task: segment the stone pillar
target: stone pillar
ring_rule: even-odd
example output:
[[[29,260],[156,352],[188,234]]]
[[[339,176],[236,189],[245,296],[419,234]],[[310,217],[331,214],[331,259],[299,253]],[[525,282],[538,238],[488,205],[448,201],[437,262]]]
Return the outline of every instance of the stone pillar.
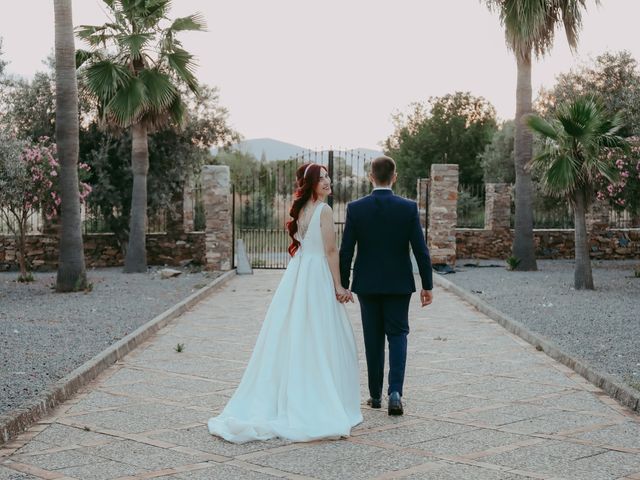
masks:
[[[184,188],[183,205],[183,224],[185,232],[191,232],[195,229],[194,225],[195,209],[195,188],[193,183],[193,179],[189,178],[186,181]]]
[[[232,202],[230,184],[230,171],[228,166],[210,165],[205,165],[202,170],[202,190],[206,223],[205,234],[205,269],[210,270],[226,271],[232,269]]]
[[[447,264],[454,267],[456,259],[456,235],[457,213],[458,183],[458,164],[431,164],[428,216],[428,233],[427,240],[433,264]]]
[[[427,226],[426,223],[428,208],[428,194],[430,179],[428,178],[418,178],[417,181],[417,201],[421,226],[425,231]]]
[[[510,230],[511,203],[511,186],[506,183],[487,183],[485,186],[485,224],[484,228],[487,230]]]

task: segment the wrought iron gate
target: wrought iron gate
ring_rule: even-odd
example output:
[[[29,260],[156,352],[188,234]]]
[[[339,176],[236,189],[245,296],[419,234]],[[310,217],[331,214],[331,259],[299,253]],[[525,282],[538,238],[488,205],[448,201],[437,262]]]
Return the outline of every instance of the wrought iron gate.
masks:
[[[286,268],[289,258],[287,250],[291,240],[285,226],[290,219],[289,212],[295,188],[295,172],[300,165],[309,162],[325,165],[332,180],[332,194],[327,201],[333,207],[338,243],[340,241],[344,227],[347,203],[370,192],[370,185],[367,178],[368,167],[372,158],[357,151],[326,150],[324,151],[305,151],[286,160],[260,162],[258,170],[252,175],[234,179],[233,192],[233,219],[234,240],[242,239],[252,267],[272,269]]]

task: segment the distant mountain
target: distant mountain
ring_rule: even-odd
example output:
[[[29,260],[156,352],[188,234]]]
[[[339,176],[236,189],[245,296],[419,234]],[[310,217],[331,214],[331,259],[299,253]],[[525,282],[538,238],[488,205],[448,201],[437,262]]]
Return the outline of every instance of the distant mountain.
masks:
[[[231,149],[250,154],[259,160],[264,157],[267,161],[284,160],[299,155],[303,155],[308,156],[310,152],[326,159],[326,150],[316,152],[310,149],[297,145],[292,144],[269,138],[261,138],[245,140],[232,146]],[[351,155],[358,156],[368,159],[372,159],[383,154],[381,151],[364,148],[346,150]],[[212,154],[216,154],[218,149],[212,148]],[[340,155],[337,151],[335,155]]]

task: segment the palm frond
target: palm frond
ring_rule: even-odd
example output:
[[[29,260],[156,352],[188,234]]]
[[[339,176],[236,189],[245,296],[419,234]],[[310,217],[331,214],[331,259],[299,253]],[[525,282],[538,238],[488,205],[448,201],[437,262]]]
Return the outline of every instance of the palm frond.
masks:
[[[100,52],[84,50],[82,49],[78,49],[75,54],[76,64],[76,68],[79,68],[87,62],[90,61],[99,61],[103,60],[102,54]]]
[[[545,182],[550,192],[555,192],[559,194],[566,194],[575,190],[578,184],[580,166],[578,162],[568,154],[559,153],[550,164],[545,176]]]
[[[169,29],[175,32],[180,31],[202,31],[206,29],[206,23],[204,17],[201,13],[197,13],[184,17],[176,18],[173,22]]]
[[[498,12],[500,21],[504,28],[507,46],[520,58],[529,58],[533,52],[539,57],[547,53],[553,44],[557,25],[563,23],[569,46],[574,50],[577,44],[578,33],[582,25],[582,9],[586,9],[586,0],[483,0],[490,10]]]
[[[85,25],[81,25],[76,28],[76,35],[82,40],[92,47],[106,47],[107,43],[117,37],[117,36],[122,30],[119,25],[112,23],[108,23],[99,26]]]
[[[122,0],[123,12],[130,21],[134,23],[144,30],[153,28],[157,25],[159,21],[165,18],[171,6],[171,0]]]
[[[548,138],[556,140],[558,139],[558,133],[554,126],[545,120],[540,117],[536,115],[529,115],[526,119],[527,125],[534,131]]]
[[[599,160],[595,165],[595,170],[601,175],[607,179],[610,183],[614,183],[620,181],[620,173],[613,162]]]
[[[120,126],[125,127],[137,121],[145,112],[149,107],[149,102],[146,87],[143,81],[137,77],[131,77],[125,85],[121,86],[113,97],[106,106],[106,115],[113,121]]]
[[[586,0],[556,0],[557,4],[557,8],[561,11],[562,17],[562,22],[564,26],[565,34],[570,48],[575,51],[577,47],[579,32],[582,27],[582,12],[584,8],[586,10]],[[597,5],[599,0],[595,0]]]
[[[132,33],[134,34],[121,35],[117,37],[117,41],[121,48],[126,51],[131,55],[132,59],[136,60],[142,57],[144,47],[154,38],[154,34],[150,33]]]
[[[84,77],[88,88],[91,93],[97,97],[103,99],[109,99],[115,95],[118,90],[130,82],[131,75],[128,69],[122,65],[109,60],[103,60],[90,64],[84,71]]]
[[[594,138],[597,131],[603,120],[602,113],[602,109],[598,101],[591,96],[582,96],[569,103],[559,107],[556,115],[558,120],[561,122],[565,130],[569,135],[581,139],[585,139],[587,143],[590,138]]]
[[[197,94],[198,90],[198,84],[194,74],[195,64],[193,61],[194,56],[182,49],[177,49],[172,52],[167,52],[163,54],[167,61],[169,67],[176,75],[179,80],[187,84],[191,91]]]
[[[140,80],[144,83],[146,90],[149,107],[155,111],[160,112],[168,110],[177,95],[177,90],[173,84],[169,76],[155,69],[144,69],[139,75]]]
[[[186,107],[180,96],[176,95],[173,101],[168,110],[169,115],[172,120],[176,125],[181,126],[183,125],[186,117]]]
[[[547,192],[573,201],[577,192],[581,192],[589,203],[600,175],[610,180],[616,178],[617,170],[611,160],[610,156],[602,154],[602,147],[619,148],[624,146],[625,140],[618,134],[623,125],[618,115],[607,119],[600,101],[592,96],[582,96],[559,106],[555,114],[555,119],[548,123],[541,119],[533,119],[528,122],[532,129],[542,135],[546,140],[543,152],[532,161],[532,165],[540,172],[543,185]],[[551,130],[555,130],[555,137],[550,136]]]

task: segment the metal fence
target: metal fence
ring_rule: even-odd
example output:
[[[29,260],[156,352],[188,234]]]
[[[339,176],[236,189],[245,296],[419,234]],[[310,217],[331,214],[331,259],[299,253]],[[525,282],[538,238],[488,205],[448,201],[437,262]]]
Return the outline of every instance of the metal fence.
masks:
[[[87,234],[98,233],[111,233],[113,229],[108,220],[108,216],[100,211],[97,207],[89,205],[81,205],[81,216],[83,233]],[[147,233],[166,233],[167,217],[166,212],[163,210],[148,217]],[[33,235],[42,234],[45,228],[46,222],[39,211],[35,210],[30,213],[27,225],[27,235]],[[0,235],[10,235],[13,233],[11,227],[15,225],[15,221],[10,219],[11,223],[9,224],[4,214],[0,210]],[[114,212],[112,217],[116,218],[122,215],[118,212]]]
[[[457,215],[457,226],[460,228],[484,228],[485,218],[485,184],[472,184],[468,185],[462,184],[458,184]]]
[[[39,212],[34,210],[30,215],[27,222],[27,234],[37,234],[42,232],[43,226],[43,220],[42,216]],[[15,227],[16,223],[9,215],[9,222],[8,224],[4,209],[0,208],[0,235],[9,235],[13,233],[11,227]]]
[[[574,229],[574,215],[570,205],[566,201],[562,201],[555,198],[546,197],[542,192],[537,192],[534,197],[533,209],[534,229]],[[457,216],[457,228],[484,228],[485,216],[485,184],[459,184],[458,189]],[[619,212],[609,206],[609,228],[640,228],[640,216],[633,216],[629,211]],[[511,209],[511,227],[514,228],[515,218],[515,197],[512,188]]]

